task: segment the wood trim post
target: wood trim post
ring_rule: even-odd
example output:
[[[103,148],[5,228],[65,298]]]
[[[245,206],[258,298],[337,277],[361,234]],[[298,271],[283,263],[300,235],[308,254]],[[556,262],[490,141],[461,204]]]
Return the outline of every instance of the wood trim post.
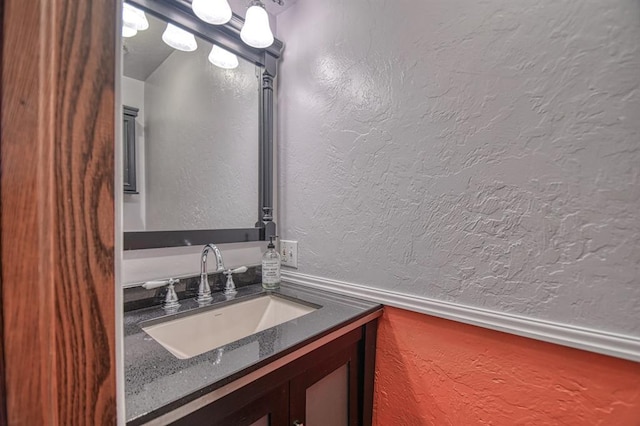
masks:
[[[114,147],[115,111],[114,100],[116,0],[3,0],[3,7],[0,158],[1,270],[4,368],[6,391],[6,419],[10,425],[93,425],[114,424],[116,417],[115,379],[114,202]]]
[[[3,315],[1,307],[2,305],[2,277],[0,272],[0,425],[4,425],[8,424],[6,413],[6,398],[5,383],[4,346],[3,339],[4,341],[3,326]],[[0,35],[3,34],[4,10],[4,4],[0,2]],[[0,70],[2,69],[3,59],[3,47],[4,43],[0,43]],[[0,226],[0,254],[2,251],[2,237],[1,239],[2,232]],[[0,82],[0,98],[2,98],[2,85]],[[0,105],[0,117],[2,112],[3,101]],[[1,204],[2,202],[0,198],[0,213],[1,211]],[[0,270],[1,268],[1,257],[0,259]]]

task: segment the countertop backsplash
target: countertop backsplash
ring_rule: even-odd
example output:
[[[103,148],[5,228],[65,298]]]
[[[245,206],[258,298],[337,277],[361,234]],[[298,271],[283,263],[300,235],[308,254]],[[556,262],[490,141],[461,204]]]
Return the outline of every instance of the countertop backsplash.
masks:
[[[198,275],[200,270],[202,246],[186,246],[184,247],[174,247],[166,248],[124,251],[122,261],[122,276],[121,281],[123,287],[134,287],[145,281],[163,279],[171,277],[176,278],[194,276]],[[267,243],[263,241],[226,244],[219,244],[218,247],[223,255],[225,267],[233,269],[242,266],[250,267],[261,264],[262,255],[266,248]]]

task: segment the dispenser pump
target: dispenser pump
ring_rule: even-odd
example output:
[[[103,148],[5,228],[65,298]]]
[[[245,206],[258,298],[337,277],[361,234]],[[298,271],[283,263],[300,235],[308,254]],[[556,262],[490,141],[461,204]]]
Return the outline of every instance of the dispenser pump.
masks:
[[[280,276],[280,267],[281,265],[279,253],[275,250],[275,246],[273,240],[278,237],[274,235],[269,237],[270,240],[267,247],[267,250],[262,258],[262,287],[268,290],[273,290],[279,288],[281,279]]]
[[[267,247],[269,249],[275,249],[275,246],[273,242],[274,238],[277,238],[277,236],[273,235],[271,236],[269,236],[269,240],[270,240]]]

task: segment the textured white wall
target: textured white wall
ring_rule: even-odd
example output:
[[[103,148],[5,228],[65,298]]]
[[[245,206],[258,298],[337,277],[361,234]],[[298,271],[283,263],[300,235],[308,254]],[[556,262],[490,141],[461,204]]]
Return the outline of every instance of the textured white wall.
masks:
[[[214,229],[253,227],[258,217],[258,113],[259,101],[258,82],[254,65],[241,60],[240,66],[233,70],[223,70],[209,63],[207,57],[212,47],[198,39],[199,47],[195,52],[174,51],[148,78],[145,85],[147,178],[146,195],[147,230],[196,229]]]
[[[633,335],[640,335],[640,7],[638,0],[545,0],[534,2],[499,0],[407,1],[328,0],[302,1],[278,16],[278,31],[286,46],[279,82],[279,144],[280,224],[282,238],[299,240],[299,272],[473,306]]]
[[[124,231],[144,230],[145,226],[145,199],[144,195],[145,179],[145,148],[144,125],[145,121],[144,98],[144,82],[123,76],[121,77],[121,98],[124,105],[134,107],[140,109],[136,118],[136,141],[137,185],[139,194],[124,194],[123,201],[123,223]]]

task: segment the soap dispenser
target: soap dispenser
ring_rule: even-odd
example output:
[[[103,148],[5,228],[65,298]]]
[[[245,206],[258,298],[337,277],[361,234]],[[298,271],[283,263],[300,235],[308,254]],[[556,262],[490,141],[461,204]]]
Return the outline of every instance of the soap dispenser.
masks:
[[[279,253],[275,249],[274,241],[272,240],[278,236],[269,236],[270,241],[267,247],[267,250],[262,258],[262,285],[264,289],[271,290],[279,288],[281,279],[280,276],[280,270],[281,262]]]

